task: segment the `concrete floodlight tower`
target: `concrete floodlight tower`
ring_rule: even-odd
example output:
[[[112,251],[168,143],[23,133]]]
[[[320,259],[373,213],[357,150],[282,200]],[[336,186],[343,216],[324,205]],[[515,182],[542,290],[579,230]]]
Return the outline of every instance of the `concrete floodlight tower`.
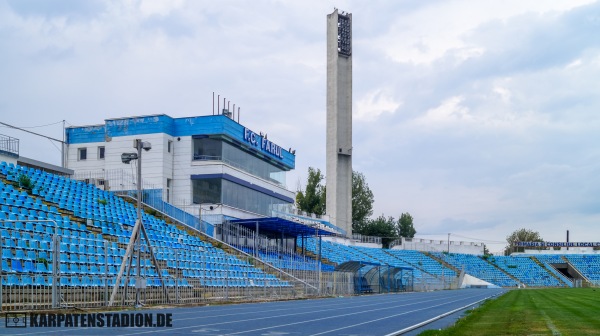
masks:
[[[336,10],[327,16],[327,139],[326,150],[327,154],[326,169],[326,210],[332,223],[345,230],[348,237],[352,237],[352,28],[352,14]]]

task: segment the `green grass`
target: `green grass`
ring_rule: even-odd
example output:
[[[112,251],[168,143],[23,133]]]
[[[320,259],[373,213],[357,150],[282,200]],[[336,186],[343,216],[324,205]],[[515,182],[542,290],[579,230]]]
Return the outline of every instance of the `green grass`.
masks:
[[[582,288],[575,289],[523,289],[513,290],[495,299],[486,301],[483,305],[469,312],[452,327],[440,331],[434,330],[425,331],[419,336],[487,335],[600,335],[600,289]]]

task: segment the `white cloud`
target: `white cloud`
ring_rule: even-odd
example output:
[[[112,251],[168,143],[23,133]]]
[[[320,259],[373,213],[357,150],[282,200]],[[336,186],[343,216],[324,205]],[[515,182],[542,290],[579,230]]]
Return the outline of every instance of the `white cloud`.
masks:
[[[356,102],[356,111],[353,115],[354,120],[359,121],[372,121],[377,119],[383,114],[394,114],[401,105],[401,103],[395,101],[393,96],[385,89],[378,89],[366,93],[363,97]]]
[[[438,106],[427,111],[424,116],[416,119],[415,121],[417,125],[425,125],[423,126],[455,123],[470,122],[474,120],[473,116],[469,112],[469,108],[461,105],[465,98],[461,96],[456,96],[447,99]]]
[[[251,128],[264,131],[282,147],[297,149],[297,171],[289,174],[292,189],[309,166],[325,169],[325,17],[335,6],[353,12],[354,166],[365,175],[375,194],[375,214],[395,215],[408,211],[414,216],[418,231],[425,233],[449,232],[489,239],[502,239],[513,230],[529,225],[551,238],[573,222],[573,236],[586,229],[593,235],[600,210],[593,202],[600,191],[597,175],[600,152],[596,145],[600,124],[597,79],[600,75],[600,43],[596,36],[598,4],[591,1],[473,1],[469,0],[409,2],[253,1],[55,1],[50,5],[41,2],[0,0],[0,114],[2,121],[22,127],[48,124],[64,119],[72,125],[98,124],[106,118],[161,113],[176,117],[211,114],[213,91],[242,107],[241,123]],[[60,164],[58,150],[51,144],[3,127],[0,133],[20,138],[22,155]],[[62,139],[60,124],[36,130]]]

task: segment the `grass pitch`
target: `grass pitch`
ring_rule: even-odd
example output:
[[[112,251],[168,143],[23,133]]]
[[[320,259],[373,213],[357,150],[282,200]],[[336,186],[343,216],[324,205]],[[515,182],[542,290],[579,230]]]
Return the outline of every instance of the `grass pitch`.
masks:
[[[431,330],[423,332],[419,336],[483,335],[600,335],[600,289],[584,288],[566,289],[519,289],[513,290],[496,299],[490,300],[479,307],[469,312],[452,327],[439,331]]]

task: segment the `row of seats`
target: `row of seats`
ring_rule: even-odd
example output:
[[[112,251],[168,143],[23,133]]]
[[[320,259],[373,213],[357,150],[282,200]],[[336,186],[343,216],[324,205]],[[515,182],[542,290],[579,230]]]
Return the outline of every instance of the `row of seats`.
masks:
[[[113,287],[117,278],[108,278],[97,276],[80,276],[70,276],[66,277],[64,276],[60,277],[59,286],[64,287],[79,287],[83,288],[92,287],[105,287],[103,286]],[[19,276],[14,274],[10,274],[2,279],[2,285],[9,287],[48,287],[52,286],[52,277],[40,275],[30,276],[32,275],[23,275]],[[192,287],[186,279],[182,278],[176,280],[172,278],[165,278],[165,286],[170,287]],[[161,287],[162,285],[160,278],[149,278],[147,281],[147,287]],[[128,283],[128,287],[135,287],[135,278],[130,277]],[[121,279],[120,287],[125,287],[125,278]]]
[[[13,207],[8,207],[7,215],[21,219],[26,223],[42,216],[51,217],[60,216],[60,211],[70,211],[77,217],[85,219],[90,227],[78,226],[79,233],[72,233],[76,227],[61,225],[60,235],[76,236],[93,234],[87,229],[95,227],[107,237],[114,237],[122,247],[129,242],[131,235],[131,227],[135,224],[137,213],[135,207],[112,193],[97,188],[91,185],[34,169],[0,162],[0,172],[6,175],[10,181],[17,181],[20,175],[27,175],[35,186],[31,193],[38,198],[29,197],[25,192],[14,190],[11,185],[6,185],[8,198],[21,205],[18,201],[32,205],[33,209],[27,208],[27,217],[21,207],[16,207],[17,213],[12,213]],[[209,268],[250,270],[259,277],[265,272],[233,256],[172,225],[168,225],[162,220],[143,212],[144,224],[158,260],[165,263],[169,272],[180,275],[183,268],[189,270],[198,270],[205,265]],[[68,247],[69,254],[67,259],[61,253],[61,261],[68,265],[67,271],[72,272],[75,267],[81,274],[81,266],[86,266],[89,273],[92,264],[86,262],[92,258],[97,261],[100,257],[98,247],[93,249],[86,246],[85,250],[79,246],[72,247],[70,243],[61,246],[61,251]],[[123,256],[125,250],[120,247],[119,251],[104,249],[109,256],[114,258]],[[58,205],[58,208],[41,203],[40,199]],[[30,226],[31,233],[36,233],[36,225]],[[276,278],[273,282],[286,283]],[[58,210],[58,214],[43,211],[52,211]],[[177,250],[181,251],[176,256],[173,252]],[[49,229],[43,233],[52,234]],[[148,251],[145,245],[141,251]],[[29,228],[19,228],[19,232]],[[64,222],[68,217],[63,215]],[[35,214],[28,210],[36,210]],[[37,247],[26,244],[27,247]],[[10,256],[16,257],[16,252]],[[104,270],[97,265],[98,270]],[[86,256],[82,262],[82,255]]]
[[[556,277],[549,273],[531,259],[526,257],[494,256],[488,260],[502,269],[507,273],[518,279],[527,286],[534,287],[558,287],[563,286]]]

